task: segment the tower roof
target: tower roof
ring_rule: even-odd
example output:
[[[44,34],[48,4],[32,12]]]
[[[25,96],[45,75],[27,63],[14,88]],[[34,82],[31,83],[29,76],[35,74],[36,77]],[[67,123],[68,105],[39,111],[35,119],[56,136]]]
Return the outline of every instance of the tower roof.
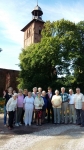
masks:
[[[34,22],[41,22],[42,24],[46,23],[42,20],[38,19],[34,19],[28,23],[23,29],[20,30],[24,32],[25,32],[26,29]]]
[[[37,5],[32,12],[33,15],[35,16],[39,15],[37,16],[42,16],[43,14],[43,12],[41,8]]]

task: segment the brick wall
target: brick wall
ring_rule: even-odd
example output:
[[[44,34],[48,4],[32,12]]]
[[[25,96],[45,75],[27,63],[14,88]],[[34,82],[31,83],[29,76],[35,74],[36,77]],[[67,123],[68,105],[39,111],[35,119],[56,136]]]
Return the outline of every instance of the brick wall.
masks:
[[[19,74],[19,71],[14,70],[4,69],[0,68],[0,96],[4,95],[3,94],[3,90],[5,90],[9,87],[11,87],[9,86],[13,87],[14,90],[17,90],[17,84],[18,86],[17,78]]]

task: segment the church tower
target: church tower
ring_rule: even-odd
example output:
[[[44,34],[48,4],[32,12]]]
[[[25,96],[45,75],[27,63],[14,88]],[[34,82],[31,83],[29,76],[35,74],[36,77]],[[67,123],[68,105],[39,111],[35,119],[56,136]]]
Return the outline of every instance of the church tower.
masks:
[[[24,33],[24,48],[25,48],[33,43],[37,43],[40,42],[41,38],[41,32],[43,28],[44,20],[43,22],[42,17],[43,13],[42,10],[38,5],[37,3],[37,5],[31,13],[32,13],[32,19],[21,31],[25,32]]]

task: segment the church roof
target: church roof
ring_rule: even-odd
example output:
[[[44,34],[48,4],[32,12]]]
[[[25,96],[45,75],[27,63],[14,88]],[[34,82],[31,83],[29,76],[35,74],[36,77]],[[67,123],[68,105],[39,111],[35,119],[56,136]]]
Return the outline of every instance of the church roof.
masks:
[[[24,32],[28,27],[29,26],[31,26],[29,25],[36,21],[38,22],[42,22],[43,24],[46,23],[42,20],[38,18],[39,19],[34,19],[31,21],[22,29],[20,30]]]

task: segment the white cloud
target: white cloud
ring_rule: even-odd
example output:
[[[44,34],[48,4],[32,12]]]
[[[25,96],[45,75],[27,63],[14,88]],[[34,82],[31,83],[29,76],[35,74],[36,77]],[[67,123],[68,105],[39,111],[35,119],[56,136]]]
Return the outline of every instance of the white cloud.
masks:
[[[10,42],[10,47],[8,43],[1,43],[0,47],[1,46],[2,46],[3,52],[0,53],[0,68],[1,66],[4,68],[16,68],[17,70],[17,66],[14,65],[19,63],[18,57],[22,47],[23,47],[23,38],[24,40],[23,32],[20,31],[27,23],[31,21],[32,17],[31,12],[35,6],[36,1],[35,0],[29,1],[31,0],[24,0],[26,1],[20,0],[21,1],[15,0],[0,0],[0,26],[3,28],[0,28],[0,32],[2,36],[3,40],[5,40],[5,39]],[[83,6],[84,2],[81,0],[78,2],[72,3],[72,5],[69,5],[69,3],[66,3],[66,5],[58,1],[55,2],[54,5],[52,1],[51,5],[45,5],[45,3],[40,3],[40,1],[39,0],[39,5],[42,9],[44,14],[43,15],[43,19],[44,21],[48,20],[53,21],[59,20],[63,18],[77,23],[78,22],[82,20],[84,20],[84,10]],[[7,4],[8,1],[8,6]],[[11,44],[12,43],[14,44]]]

